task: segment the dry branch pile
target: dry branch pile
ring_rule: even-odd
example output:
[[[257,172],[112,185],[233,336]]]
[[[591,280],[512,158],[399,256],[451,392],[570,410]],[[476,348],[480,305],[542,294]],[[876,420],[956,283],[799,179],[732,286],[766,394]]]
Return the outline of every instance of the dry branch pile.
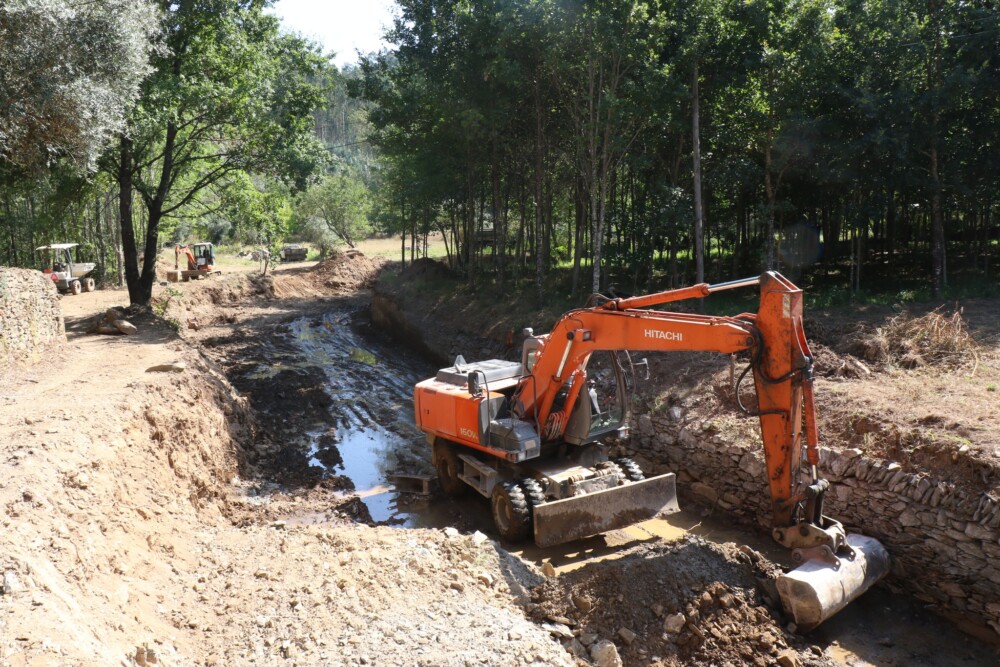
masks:
[[[874,328],[864,326],[859,330],[850,352],[868,362],[884,366],[896,365],[905,368],[915,368],[933,365],[939,365],[955,367],[978,360],[977,350],[978,346],[969,333],[961,309],[948,316],[943,315],[940,308],[922,316],[914,317],[904,313],[892,318],[883,326]]]

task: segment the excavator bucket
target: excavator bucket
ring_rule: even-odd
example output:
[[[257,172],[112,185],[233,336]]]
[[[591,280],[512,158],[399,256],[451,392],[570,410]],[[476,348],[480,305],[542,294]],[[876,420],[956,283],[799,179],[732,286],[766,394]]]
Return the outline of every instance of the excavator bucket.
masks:
[[[677,501],[675,474],[666,474],[608,489],[538,505],[534,509],[534,522],[535,542],[540,547],[552,546],[627,526],[650,519],[660,514],[678,512],[679,508]]]
[[[847,534],[847,543],[853,553],[852,557],[832,557],[828,559],[810,559],[797,568],[779,577],[776,583],[783,606],[793,619],[800,632],[807,632],[835,614],[866,591],[890,571],[890,558],[884,546],[873,538],[857,534]]]

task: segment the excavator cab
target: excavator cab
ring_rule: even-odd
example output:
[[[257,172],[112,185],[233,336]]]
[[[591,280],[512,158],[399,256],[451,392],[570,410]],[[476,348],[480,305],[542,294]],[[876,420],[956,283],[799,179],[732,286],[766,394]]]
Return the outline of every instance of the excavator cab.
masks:
[[[633,386],[631,364],[627,354],[619,351],[602,351],[591,354],[583,366],[586,373],[585,384],[577,395],[576,404],[570,414],[563,437],[567,443],[579,445],[596,442],[610,436],[628,437],[627,423]],[[557,410],[562,409],[558,396],[552,407]],[[572,385],[564,388],[567,395],[572,392]]]

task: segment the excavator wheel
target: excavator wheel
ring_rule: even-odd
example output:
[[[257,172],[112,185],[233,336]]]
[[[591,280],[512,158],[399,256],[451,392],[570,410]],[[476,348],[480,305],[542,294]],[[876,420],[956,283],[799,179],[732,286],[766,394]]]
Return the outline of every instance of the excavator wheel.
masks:
[[[635,482],[644,480],[645,476],[638,464],[632,458],[618,458],[613,460],[624,473],[626,478],[631,482]]]
[[[453,444],[446,442],[437,442],[434,446],[434,459],[441,489],[446,495],[453,496],[463,495],[467,487],[465,482],[459,476],[461,462]]]
[[[491,502],[492,514],[496,528],[502,539],[508,542],[519,542],[525,540],[531,533],[531,510],[522,488],[515,482],[502,482],[495,485],[492,495]]]
[[[522,489],[529,507],[529,513],[536,506],[545,503],[545,496],[541,485],[536,479],[530,478],[525,478],[519,483]]]

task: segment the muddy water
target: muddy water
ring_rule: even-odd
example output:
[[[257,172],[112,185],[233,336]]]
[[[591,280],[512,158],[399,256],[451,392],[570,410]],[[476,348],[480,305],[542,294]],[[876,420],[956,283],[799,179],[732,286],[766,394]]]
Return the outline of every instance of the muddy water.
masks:
[[[375,522],[406,527],[455,527],[493,533],[486,501],[471,497],[460,504],[440,496],[426,497],[397,491],[392,478],[398,473],[432,475],[428,448],[413,419],[412,385],[436,371],[425,362],[369,330],[363,316],[355,312],[333,311],[317,318],[302,318],[291,323],[288,334],[298,352],[293,363],[320,368],[327,380],[326,392],[331,400],[327,425],[307,432],[309,464],[322,468],[327,474],[347,476]],[[992,665],[1000,662],[990,648],[965,635],[912,600],[878,589],[869,592],[809,636],[837,663],[853,667],[892,665],[947,667],[954,665]],[[562,573],[598,560],[613,559],[640,542],[678,540],[692,533],[714,542],[747,544],[777,562],[787,562],[787,554],[765,535],[758,535],[688,510],[666,518],[649,521],[630,528],[544,550],[530,545],[517,553],[525,560],[540,564],[547,561]],[[267,367],[258,369],[258,373],[272,372]]]

